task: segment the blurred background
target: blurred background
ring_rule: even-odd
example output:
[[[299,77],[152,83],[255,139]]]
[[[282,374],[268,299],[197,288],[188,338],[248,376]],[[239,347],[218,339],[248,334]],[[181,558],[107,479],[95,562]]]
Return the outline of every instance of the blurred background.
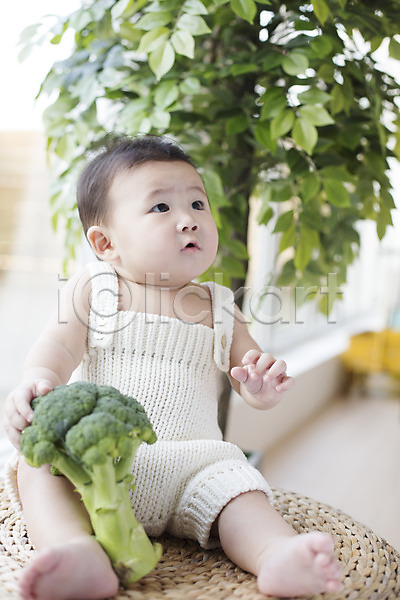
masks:
[[[381,243],[377,240],[374,223],[364,223],[360,229],[362,248],[360,257],[351,268],[349,282],[343,290],[343,298],[329,318],[321,316],[311,304],[299,308],[294,321],[286,323],[279,304],[252,324],[252,331],[257,341],[268,339],[270,350],[287,361],[289,373],[297,377],[297,385],[274,411],[260,413],[248,408],[234,395],[231,400],[226,437],[245,449],[258,451],[260,467],[272,486],[285,488],[310,496],[344,510],[400,549],[400,522],[398,515],[400,496],[400,222],[397,209],[393,214],[394,225]],[[69,13],[81,3],[77,0],[34,0],[22,0],[3,7],[0,22],[0,70],[2,84],[0,122],[0,402],[18,384],[25,355],[52,311],[57,309],[58,292],[62,284],[63,236],[53,232],[50,221],[49,192],[45,139],[41,120],[42,104],[33,102],[40,83],[53,62],[59,58],[60,49],[36,48],[28,61],[19,63],[17,43],[20,32],[28,25],[35,23],[57,6],[57,14]],[[269,268],[276,249],[268,229],[251,223],[249,284],[255,290]],[[400,203],[400,181],[398,165],[393,164],[391,174],[398,207]],[[1,429],[0,446],[2,464],[8,458],[11,449]],[[388,70],[394,67],[383,53],[382,62]]]

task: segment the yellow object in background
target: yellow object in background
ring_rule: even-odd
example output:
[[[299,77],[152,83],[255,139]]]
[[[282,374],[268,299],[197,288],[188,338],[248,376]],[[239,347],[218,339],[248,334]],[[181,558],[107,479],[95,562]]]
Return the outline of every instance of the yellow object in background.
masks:
[[[342,355],[342,359],[346,367],[356,373],[369,374],[374,373],[385,372],[394,375],[400,375],[400,332],[387,329],[379,332],[368,332],[357,335],[351,338],[349,348]]]
[[[400,332],[390,330],[386,330],[384,351],[383,366],[383,370],[394,375],[400,375]]]

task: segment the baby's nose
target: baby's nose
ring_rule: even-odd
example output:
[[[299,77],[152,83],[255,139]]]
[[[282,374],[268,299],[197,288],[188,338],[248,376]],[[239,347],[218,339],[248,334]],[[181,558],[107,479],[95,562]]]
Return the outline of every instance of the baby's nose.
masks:
[[[186,215],[182,214],[180,219],[178,220],[177,225],[177,230],[180,232],[184,232],[195,231],[198,229],[198,225],[195,219],[191,215],[187,214]]]
[[[196,231],[198,228],[199,227],[195,224],[191,225],[184,225],[181,227],[181,231],[183,232],[188,231]]]

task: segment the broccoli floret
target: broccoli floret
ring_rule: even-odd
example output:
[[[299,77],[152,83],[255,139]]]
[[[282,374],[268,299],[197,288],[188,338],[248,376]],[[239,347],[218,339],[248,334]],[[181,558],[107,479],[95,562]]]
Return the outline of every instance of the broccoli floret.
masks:
[[[36,468],[48,463],[71,481],[81,496],[90,517],[95,536],[109,556],[122,585],[127,586],[150,572],[158,562],[162,552],[160,544],[152,544],[143,527],[135,518],[129,495],[129,488],[132,484],[131,466],[138,447],[143,441],[150,444],[156,442],[156,436],[143,408],[136,400],[122,394],[116,388],[77,381],[71,385],[58,386],[46,395],[36,398],[33,402],[34,416],[32,424],[23,431],[20,448],[28,463]]]

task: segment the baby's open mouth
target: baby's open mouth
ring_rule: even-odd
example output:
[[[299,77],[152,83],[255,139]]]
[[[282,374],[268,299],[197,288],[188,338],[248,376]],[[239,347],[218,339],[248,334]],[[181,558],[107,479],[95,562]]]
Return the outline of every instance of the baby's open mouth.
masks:
[[[183,249],[183,250],[190,249],[200,249],[197,243],[195,242],[189,242]]]

